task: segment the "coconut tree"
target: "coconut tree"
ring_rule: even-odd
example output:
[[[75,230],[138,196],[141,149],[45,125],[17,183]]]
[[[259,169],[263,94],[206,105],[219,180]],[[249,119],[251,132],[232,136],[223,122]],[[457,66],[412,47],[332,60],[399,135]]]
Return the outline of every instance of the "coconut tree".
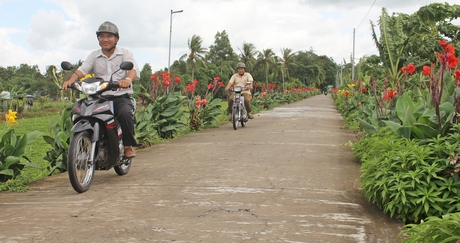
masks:
[[[188,47],[190,51],[191,52],[180,57],[180,60],[186,60],[187,64],[191,66],[192,73],[191,74],[191,80],[194,80],[194,72],[196,69],[197,63],[204,65],[202,66],[206,66],[205,61],[205,57],[204,57],[207,51],[207,49],[202,47],[202,41],[203,41],[201,37],[196,35],[193,35],[191,39],[188,40]]]
[[[258,53],[258,57],[257,59],[260,65],[264,68],[266,79],[266,88],[268,88],[268,81],[269,69],[276,64],[275,61],[275,54],[272,49],[268,48],[270,49],[264,49],[260,52]]]
[[[248,72],[252,72],[256,62],[256,59],[257,51],[253,43],[243,43],[243,45],[242,49],[238,48],[239,49],[241,54],[239,56],[240,60],[245,64],[248,71]]]
[[[289,67],[295,65],[295,57],[297,53],[298,52],[293,52],[292,49],[288,48],[282,48],[281,51],[281,57],[279,58],[279,62],[281,66],[283,73],[288,80],[290,78]]]

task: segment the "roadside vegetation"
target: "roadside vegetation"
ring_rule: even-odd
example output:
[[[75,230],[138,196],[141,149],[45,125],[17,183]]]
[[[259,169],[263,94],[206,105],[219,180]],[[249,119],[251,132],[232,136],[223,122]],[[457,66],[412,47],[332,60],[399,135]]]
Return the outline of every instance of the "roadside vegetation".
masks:
[[[406,225],[400,236],[401,242],[460,242],[460,115],[460,77],[459,60],[456,53],[460,46],[459,34],[460,28],[450,22],[460,17],[460,5],[429,4],[412,15],[404,14],[395,14],[390,17],[384,8],[378,24],[379,32],[375,31],[377,26],[372,25],[374,41],[379,52],[379,56],[365,57],[358,65],[357,79],[344,82],[342,86],[334,89],[332,93],[337,109],[346,120],[346,128],[355,131],[358,138],[357,142],[350,142],[353,152],[361,165],[360,179],[362,184],[362,192],[368,200],[390,216],[402,220]]]

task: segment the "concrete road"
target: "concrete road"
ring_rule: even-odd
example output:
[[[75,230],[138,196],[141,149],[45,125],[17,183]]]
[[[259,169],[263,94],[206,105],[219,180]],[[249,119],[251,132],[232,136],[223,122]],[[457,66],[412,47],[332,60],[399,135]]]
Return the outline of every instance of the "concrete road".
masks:
[[[33,183],[30,191],[23,193],[0,192],[0,242],[220,242],[401,242],[397,237],[403,225],[399,220],[391,219],[374,206],[366,201],[360,191],[359,172],[360,166],[344,143],[356,140],[353,132],[341,129],[344,124],[343,118],[336,112],[331,96],[318,95],[298,102],[260,113],[243,128],[235,130],[229,122],[217,128],[201,131],[138,151],[130,172],[125,176],[119,176],[113,171],[97,171],[92,186],[88,192],[79,195],[72,188],[65,173]]]

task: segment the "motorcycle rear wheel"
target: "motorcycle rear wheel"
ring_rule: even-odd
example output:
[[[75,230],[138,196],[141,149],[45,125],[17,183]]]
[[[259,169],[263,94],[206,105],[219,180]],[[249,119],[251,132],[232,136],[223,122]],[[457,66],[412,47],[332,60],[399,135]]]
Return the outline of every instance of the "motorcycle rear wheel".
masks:
[[[114,169],[117,174],[121,176],[127,174],[129,171],[131,166],[132,160],[132,158],[127,158],[129,159],[122,159],[122,164],[120,165],[114,166]]]
[[[71,184],[74,190],[80,193],[86,192],[90,187],[92,183],[94,175],[95,169],[95,165],[94,161],[90,161],[91,155],[93,153],[90,133],[87,131],[85,131],[74,134],[70,142],[68,158],[68,173]]]
[[[237,130],[238,126],[238,124],[239,120],[238,122],[239,117],[238,115],[239,111],[238,107],[234,107],[232,111],[232,122],[234,130]]]

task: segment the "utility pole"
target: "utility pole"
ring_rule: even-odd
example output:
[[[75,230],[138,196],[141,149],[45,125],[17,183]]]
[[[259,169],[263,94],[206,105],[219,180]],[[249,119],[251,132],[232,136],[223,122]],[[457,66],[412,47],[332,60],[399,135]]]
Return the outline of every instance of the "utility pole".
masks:
[[[170,19],[170,28],[169,43],[169,47],[168,64],[168,71],[169,75],[171,74],[170,69],[170,64],[171,48],[171,44],[172,28],[172,15],[175,13],[180,13],[184,11],[182,10],[175,11],[171,10]]]
[[[354,78],[354,67],[355,51],[355,28],[353,28],[353,50],[351,63],[352,67],[352,81],[353,83],[355,79]]]

